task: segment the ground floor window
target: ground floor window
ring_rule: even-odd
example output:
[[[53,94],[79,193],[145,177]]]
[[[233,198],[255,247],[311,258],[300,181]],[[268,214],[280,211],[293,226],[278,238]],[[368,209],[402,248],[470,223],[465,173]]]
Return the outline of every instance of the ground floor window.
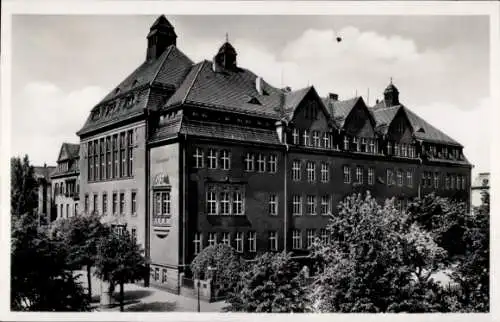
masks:
[[[162,278],[161,282],[164,283],[168,282],[167,281],[167,269],[163,268],[162,271]]]
[[[293,230],[292,233],[292,248],[294,249],[298,249],[302,248],[302,245],[301,234],[300,230]]]

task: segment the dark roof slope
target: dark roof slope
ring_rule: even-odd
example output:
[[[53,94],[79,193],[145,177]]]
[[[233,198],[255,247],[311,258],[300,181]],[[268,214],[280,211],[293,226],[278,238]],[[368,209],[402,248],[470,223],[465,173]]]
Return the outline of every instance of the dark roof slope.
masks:
[[[68,155],[70,159],[79,158],[80,145],[78,144],[67,143],[63,143],[63,145],[67,150]]]
[[[45,166],[35,166],[33,167],[34,171],[34,175],[36,179],[44,179],[48,181],[50,180],[51,175],[55,172],[56,168],[55,166],[49,166],[43,165]]]

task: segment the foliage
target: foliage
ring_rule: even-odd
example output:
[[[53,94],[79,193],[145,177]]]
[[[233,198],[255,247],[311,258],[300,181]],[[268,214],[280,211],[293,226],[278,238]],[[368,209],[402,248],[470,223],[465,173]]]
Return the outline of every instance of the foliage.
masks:
[[[11,158],[11,215],[19,217],[24,214],[34,214],[35,210],[38,206],[37,186],[38,186],[36,179],[35,179],[33,166],[31,166],[27,155],[25,155],[22,161],[19,157]]]
[[[212,277],[212,288],[213,286],[217,294],[224,294],[237,287],[240,272],[244,270],[245,262],[239,256],[232,247],[224,244],[215,244],[217,245],[205,247],[194,259],[191,264],[191,270],[195,277],[202,279]],[[208,275],[208,266],[213,269],[211,276]]]
[[[120,307],[123,311],[123,288],[125,283],[133,283],[144,278],[146,271],[146,261],[143,255],[143,251],[136,242],[126,228],[120,234],[114,232],[100,239],[97,249],[96,271],[96,275],[103,280],[110,283],[110,288],[113,289],[115,285],[120,285]]]
[[[429,276],[438,269],[446,252],[433,241],[432,236],[417,224],[408,220],[408,216],[394,208],[394,200],[387,200],[382,207],[367,193],[365,197],[359,194],[350,197],[339,205],[337,213],[331,216],[327,229],[330,235],[329,241],[325,242],[316,241],[312,249],[312,256],[320,264],[312,282],[309,286],[309,294],[312,312],[428,312],[442,310],[442,304],[439,299],[439,287]]]
[[[465,232],[462,240],[465,246],[465,256],[458,263],[453,279],[460,285],[461,291],[459,299],[463,311],[472,312],[489,312],[489,303],[490,299],[489,292],[489,237],[489,228],[490,206],[489,193],[483,192],[482,205],[471,214],[466,217],[465,226]]]
[[[13,218],[12,224],[11,265],[11,309],[26,311],[89,311],[88,303],[84,295],[84,290],[78,282],[66,263],[67,251],[65,244],[59,241],[50,239],[46,231],[40,229],[34,218],[28,215]]]
[[[307,301],[305,290],[306,280],[297,262],[293,260],[290,254],[282,253],[265,253],[255,259],[245,272],[244,270],[240,275],[240,285],[235,291],[231,293],[227,301],[230,305],[224,309],[228,311],[239,312],[302,312],[306,311]]]

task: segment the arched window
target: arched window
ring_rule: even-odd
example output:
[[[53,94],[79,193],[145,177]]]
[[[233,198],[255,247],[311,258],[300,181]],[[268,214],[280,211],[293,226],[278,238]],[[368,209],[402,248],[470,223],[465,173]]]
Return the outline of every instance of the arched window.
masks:
[[[59,184],[56,183],[55,185],[54,194],[57,195],[59,194]]]
[[[61,183],[60,188],[60,193],[63,194],[64,194],[64,183]]]

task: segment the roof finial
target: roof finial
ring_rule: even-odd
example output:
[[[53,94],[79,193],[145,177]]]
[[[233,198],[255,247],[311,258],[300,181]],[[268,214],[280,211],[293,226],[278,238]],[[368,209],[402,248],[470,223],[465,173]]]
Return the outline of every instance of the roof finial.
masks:
[[[393,82],[393,79],[391,75],[390,79],[390,83],[392,86]]]
[[[228,40],[228,34],[226,31],[225,36],[225,38],[226,42],[230,42]]]

